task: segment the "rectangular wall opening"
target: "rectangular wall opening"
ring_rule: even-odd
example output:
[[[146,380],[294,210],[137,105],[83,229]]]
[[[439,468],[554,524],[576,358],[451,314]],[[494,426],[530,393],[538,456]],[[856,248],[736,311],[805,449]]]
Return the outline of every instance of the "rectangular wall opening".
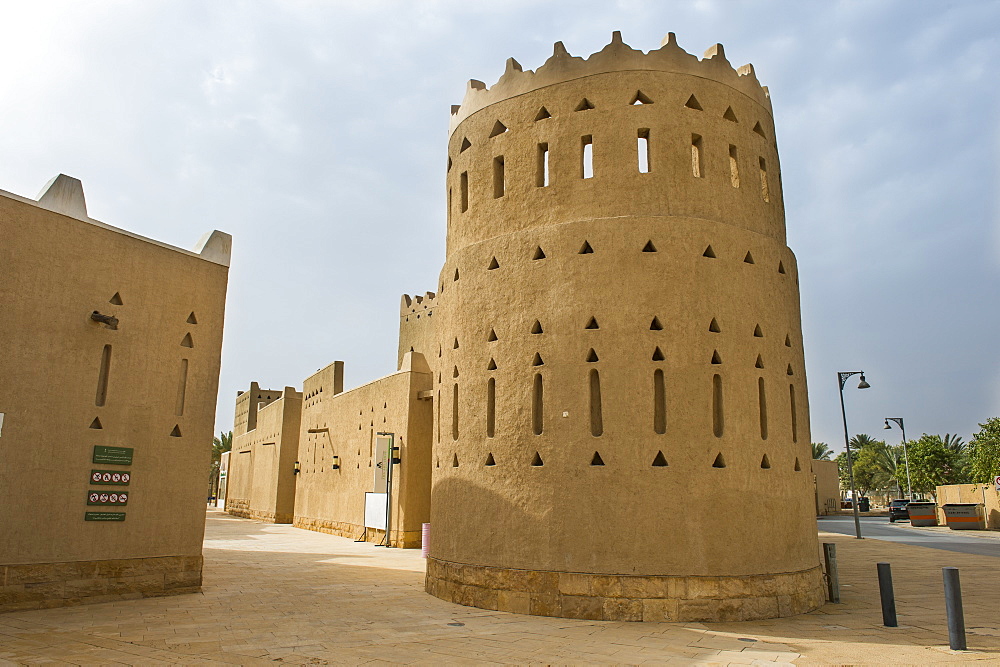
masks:
[[[758,384],[759,416],[760,432],[761,438],[766,440],[768,435],[767,412],[765,386],[763,377],[758,377]]]
[[[691,141],[691,159],[692,173],[694,177],[698,178],[702,177],[702,147],[703,143],[701,135],[692,134]]]
[[[487,388],[486,430],[487,437],[494,438],[495,430],[495,378],[490,377],[488,381]]]
[[[494,198],[500,198],[504,196],[505,192],[505,173],[504,156],[496,156],[493,161],[493,182]]]
[[[760,156],[759,161],[761,189],[761,194],[762,198],[765,202],[769,202],[769,190],[768,183],[766,162],[764,158]]]
[[[718,373],[713,376],[712,388],[713,392],[713,405],[712,409],[713,417],[713,432],[716,437],[722,437],[724,430],[724,417],[723,392],[722,379]]]
[[[638,130],[637,143],[638,169],[640,173],[648,173],[651,171],[649,154],[649,128],[643,128]]]
[[[106,405],[109,378],[111,358],[111,345],[104,345],[100,365],[98,382],[95,402],[97,406],[102,406]]]
[[[543,382],[541,373],[536,373],[533,380],[532,399],[532,416],[533,434],[540,435],[543,431]]]
[[[593,436],[600,436],[603,432],[603,420],[601,390],[599,373],[597,369],[591,369],[589,374],[590,396],[590,413],[591,431]]]
[[[175,416],[182,416],[184,412],[186,389],[186,383],[188,371],[188,359],[182,359],[181,361],[176,400],[175,405]]]
[[[736,188],[740,188],[740,181],[738,163],[738,156],[737,147],[734,145],[729,145],[729,157],[731,180],[732,187]]]
[[[462,172],[460,175],[460,196],[461,212],[467,212],[469,205],[468,178],[468,172]]]
[[[654,373],[654,432],[658,434],[664,434],[666,431],[666,407],[665,384],[664,373],[662,369],[657,369]]]
[[[453,396],[452,419],[452,434],[453,440],[458,440],[459,436],[459,390],[458,383],[453,384]]]
[[[797,417],[796,404],[795,389],[793,384],[789,384],[790,405],[791,417],[791,429],[793,442],[797,442]]]
[[[581,140],[582,144],[581,157],[581,177],[585,179],[593,178],[593,139],[591,135],[584,135]]]
[[[536,182],[536,187],[547,187],[549,184],[549,148],[547,143],[539,143],[537,147]]]

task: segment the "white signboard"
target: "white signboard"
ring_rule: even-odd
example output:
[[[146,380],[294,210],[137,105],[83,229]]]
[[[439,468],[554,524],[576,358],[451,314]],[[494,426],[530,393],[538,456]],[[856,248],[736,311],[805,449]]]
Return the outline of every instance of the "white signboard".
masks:
[[[364,524],[366,528],[372,528],[385,530],[386,522],[386,513],[387,493],[380,493],[366,492],[365,497],[365,511]]]

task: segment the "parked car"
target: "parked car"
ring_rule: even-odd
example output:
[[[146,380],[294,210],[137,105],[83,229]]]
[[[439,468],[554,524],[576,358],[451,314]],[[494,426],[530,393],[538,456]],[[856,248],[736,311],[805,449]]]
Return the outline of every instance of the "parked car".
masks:
[[[890,501],[888,509],[890,523],[894,523],[898,519],[903,519],[908,520],[909,518],[907,506],[911,500],[906,499],[897,499]]]

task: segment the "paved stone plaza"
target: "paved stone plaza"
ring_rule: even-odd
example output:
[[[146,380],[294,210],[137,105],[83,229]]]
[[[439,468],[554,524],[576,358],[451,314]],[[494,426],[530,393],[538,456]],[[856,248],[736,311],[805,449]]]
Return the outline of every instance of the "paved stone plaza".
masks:
[[[424,562],[417,550],[388,550],[326,534],[231,517],[210,509],[205,546],[204,593],[5,614],[0,615],[0,664],[258,664],[269,662],[304,664],[343,663],[476,663],[865,664],[1000,661],[1000,623],[995,612],[1000,593],[996,558],[821,533],[821,541],[837,543],[844,604],[823,606],[819,611],[791,618],[735,623],[642,623],[583,621],[518,615],[453,605],[423,593]],[[940,567],[960,566],[970,652],[948,650]],[[892,562],[900,628],[882,628],[874,563],[881,560]]]

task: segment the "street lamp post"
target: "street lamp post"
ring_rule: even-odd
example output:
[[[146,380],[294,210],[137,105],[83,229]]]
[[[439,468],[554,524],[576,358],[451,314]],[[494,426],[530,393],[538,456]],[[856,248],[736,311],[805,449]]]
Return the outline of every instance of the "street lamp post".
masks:
[[[859,503],[855,487],[853,472],[853,460],[850,446],[843,391],[846,382],[851,376],[860,375],[859,389],[866,389],[871,386],[866,382],[863,370],[853,372],[839,372],[838,375],[840,395],[840,400],[842,411],[849,476],[852,498],[852,505],[857,539],[862,539],[858,506]]]
[[[904,451],[904,456],[907,478],[908,492],[907,497],[912,503],[913,499],[912,488],[910,476],[910,471],[908,463],[907,442],[905,435],[905,429],[903,419],[894,417],[892,418],[885,418],[885,425],[884,429],[891,429],[890,421],[896,422],[900,428],[902,433],[902,443]]]

